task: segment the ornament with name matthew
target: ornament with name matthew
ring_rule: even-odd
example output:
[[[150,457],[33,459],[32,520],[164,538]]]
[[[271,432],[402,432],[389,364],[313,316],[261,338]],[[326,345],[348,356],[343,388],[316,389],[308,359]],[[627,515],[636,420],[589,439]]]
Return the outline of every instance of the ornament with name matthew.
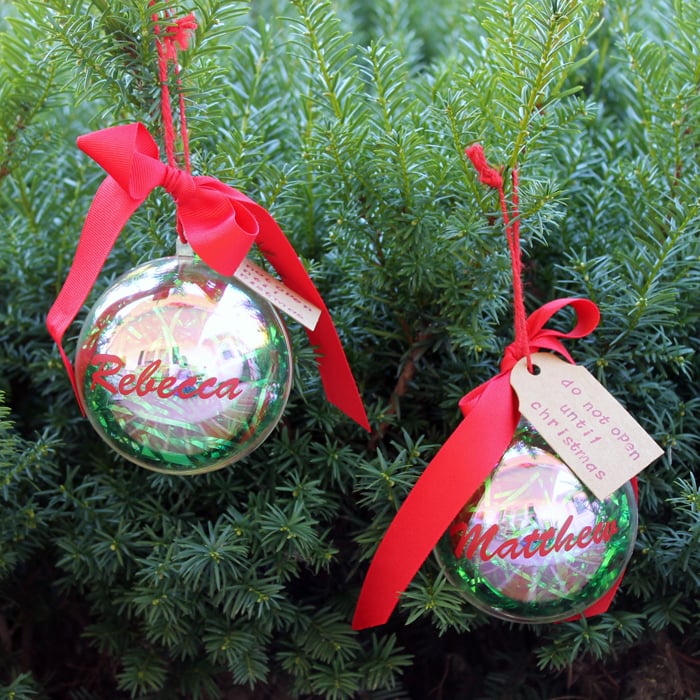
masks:
[[[57,344],[79,404],[100,436],[121,455],[144,468],[171,474],[194,474],[218,469],[244,458],[270,434],[284,412],[292,380],[292,355],[285,325],[267,300],[234,277],[244,265],[246,255],[254,242],[280,278],[275,282],[318,312],[317,320],[304,328],[317,353],[317,362],[327,399],[366,430],[369,426],[364,407],[330,314],[300,259],[270,213],[248,197],[212,177],[196,176],[160,161],[157,143],[140,123],[104,129],[78,138],[79,147],[108,171],[90,206],[69,274],[47,317],[48,330]],[[127,272],[98,299],[87,317],[78,342],[75,371],[62,346],[62,339],[87,298],[122,228],[155,187],[162,186],[175,198],[179,231],[185,233],[192,253],[154,260]]]
[[[583,611],[605,596],[622,575],[633,550],[637,527],[637,507],[634,493],[629,481],[605,499],[596,498],[526,420],[522,420],[502,458],[481,487],[461,510],[437,545],[436,552],[450,580],[474,606],[496,617],[519,622],[546,622],[565,619]]]
[[[507,620],[534,623],[563,620],[578,614],[588,616],[605,612],[617,591],[633,548],[637,529],[636,481],[629,481],[605,498],[597,499],[520,414],[518,397],[511,385],[511,370],[525,357],[518,343],[506,347],[499,374],[470,392],[459,402],[464,418],[434,457],[408,495],[382,539],[370,565],[356,606],[353,628],[360,629],[386,623],[400,597],[428,556],[435,551],[448,578],[472,605],[490,615]],[[596,304],[586,299],[563,298],[547,303],[525,320],[530,351],[547,349],[574,363],[561,340],[588,336],[598,324],[600,315]],[[576,313],[576,325],[568,333],[545,327],[549,319],[566,306]]]

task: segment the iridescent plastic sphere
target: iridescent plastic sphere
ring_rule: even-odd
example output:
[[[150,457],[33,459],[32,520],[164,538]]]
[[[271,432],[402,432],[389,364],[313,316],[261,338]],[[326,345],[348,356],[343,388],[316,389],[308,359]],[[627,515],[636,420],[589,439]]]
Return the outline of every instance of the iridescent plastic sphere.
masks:
[[[75,366],[78,391],[90,422],[105,441],[126,458],[148,469],[173,474],[192,474],[218,469],[246,456],[270,434],[284,412],[292,381],[291,349],[284,324],[270,304],[235,279],[222,277],[196,258],[181,256],[163,258],[138,266],[119,278],[98,300],[86,318],[79,340]]]
[[[449,578],[475,607],[496,617],[519,622],[547,622],[565,619],[583,611],[607,593],[622,574],[633,550],[637,528],[637,504],[629,482],[604,500],[597,499],[549,447],[531,425],[523,421],[503,457],[483,486],[462,509],[438,544],[436,552]]]

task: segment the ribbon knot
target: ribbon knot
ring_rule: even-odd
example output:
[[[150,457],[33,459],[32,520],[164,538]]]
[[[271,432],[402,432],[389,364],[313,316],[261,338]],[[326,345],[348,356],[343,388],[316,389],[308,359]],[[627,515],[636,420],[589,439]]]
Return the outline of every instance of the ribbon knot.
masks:
[[[500,365],[500,372],[510,372],[513,368],[523,356],[520,343],[513,342],[506,347]]]
[[[174,166],[165,165],[162,185],[165,190],[172,196],[176,203],[187,201],[194,193],[197,187],[194,177],[189,173]]]
[[[160,161],[158,145],[143,125],[138,123],[109,128],[79,137],[78,146],[105,169],[108,175],[99,187],[88,212],[69,274],[47,317],[47,327],[59,350],[79,402],[73,368],[62,347],[63,336],[84,303],[122,228],[155,187],[162,186],[176,199],[178,229],[185,232],[193,251],[215,271],[229,277],[237,270],[254,242],[280,276],[285,285],[318,307],[322,312],[315,329],[306,331],[312,344],[318,350],[317,363],[327,398],[343,412],[369,431],[369,425],[364,407],[330,314],[294,249],[274,219],[266,209],[235,189],[212,177],[192,175]]]
[[[172,165],[166,165],[163,171],[163,181],[161,184],[167,193],[171,195],[176,202],[186,201],[188,197],[192,196],[197,188],[194,177],[185,171]]]

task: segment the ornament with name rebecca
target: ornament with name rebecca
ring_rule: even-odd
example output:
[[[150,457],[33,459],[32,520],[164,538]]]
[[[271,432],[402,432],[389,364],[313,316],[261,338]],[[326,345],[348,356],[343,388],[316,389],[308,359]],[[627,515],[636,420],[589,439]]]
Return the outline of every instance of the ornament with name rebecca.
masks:
[[[637,526],[637,508],[633,489],[628,482],[604,499],[598,499],[590,492],[528,422],[522,420],[510,445],[490,476],[459,513],[437,545],[436,552],[450,580],[474,606],[493,616],[512,621],[539,623],[565,619],[583,611],[606,595],[622,575],[633,550]]]
[[[107,172],[90,205],[70,271],[45,321],[56,344],[81,407],[103,439],[123,456],[144,467],[171,474],[194,474],[219,468],[243,458],[269,435],[283,412],[290,389],[293,364],[285,326],[267,300],[288,312],[295,307],[312,345],[318,350],[317,362],[327,399],[368,431],[370,423],[330,313],[295,250],[271,214],[263,206],[214,177],[191,174],[183,91],[179,93],[184,169],[178,167],[175,151],[176,136],[167,77],[170,62],[178,69],[177,51],[187,47],[190,32],[198,26],[193,15],[178,19],[161,31],[158,14],[154,14],[167,164],[161,161],[157,142],[142,123],[122,124],[78,137],[78,146]],[[192,253],[153,261],[126,273],[100,298],[88,316],[79,339],[75,371],[63,347],[64,335],[82,308],[114,244],[132,215],[158,186],[164,188],[175,201],[179,240]],[[273,278],[245,258],[254,243],[280,277]]]
[[[144,467],[170,473],[192,474],[225,466],[248,454],[270,433],[284,409],[291,382],[291,359],[286,331],[274,308],[256,292],[259,275],[247,264],[246,253],[255,242],[281,279],[271,278],[277,286],[261,283],[277,306],[289,310],[292,297],[304,311],[318,312],[312,323],[303,323],[310,341],[318,350],[318,365],[327,399],[363,427],[368,428],[367,415],[330,314],[295,250],[269,212],[242,193],[209,176],[194,176],[159,161],[156,142],[140,123],[114,127],[80,137],[79,146],[109,172],[91,203],[68,277],[47,316],[47,326],[57,345],[81,407],[101,436],[122,455]],[[125,274],[95,305],[79,338],[75,374],[61,341],[84,303],[118,235],[133,212],[157,186],[163,186],[175,197],[179,230],[186,231],[191,253],[149,262]],[[245,269],[245,286],[236,279]]]
[[[270,434],[284,411],[292,380],[292,358],[286,328],[272,305],[234,278],[225,278],[194,257],[182,255],[160,259],[138,266],[121,277],[99,298],[86,319],[78,343],[75,366],[77,390],[88,418],[101,437],[120,454],[141,466],[161,472],[194,474],[219,468],[245,457]]]

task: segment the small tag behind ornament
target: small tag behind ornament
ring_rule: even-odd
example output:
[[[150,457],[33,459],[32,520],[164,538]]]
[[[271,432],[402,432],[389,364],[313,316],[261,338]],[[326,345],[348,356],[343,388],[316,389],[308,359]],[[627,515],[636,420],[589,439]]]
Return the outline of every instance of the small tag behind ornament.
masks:
[[[310,302],[294,292],[288,287],[246,257],[234,274],[237,279],[248,286],[273,305],[310,330],[315,330],[317,324],[321,314],[321,310]]]
[[[234,277],[257,293],[267,301],[310,330],[315,330],[322,310],[295,292],[246,257],[241,264],[235,272]],[[194,257],[194,251],[188,243],[183,243],[178,237],[176,249],[178,256]]]
[[[511,385],[519,398],[519,410],[578,477],[599,499],[604,499],[662,455],[663,451],[616,399],[583,367],[566,362],[549,353],[534,353],[530,359],[538,371],[533,375],[528,369],[527,358],[521,359],[511,372]]]

